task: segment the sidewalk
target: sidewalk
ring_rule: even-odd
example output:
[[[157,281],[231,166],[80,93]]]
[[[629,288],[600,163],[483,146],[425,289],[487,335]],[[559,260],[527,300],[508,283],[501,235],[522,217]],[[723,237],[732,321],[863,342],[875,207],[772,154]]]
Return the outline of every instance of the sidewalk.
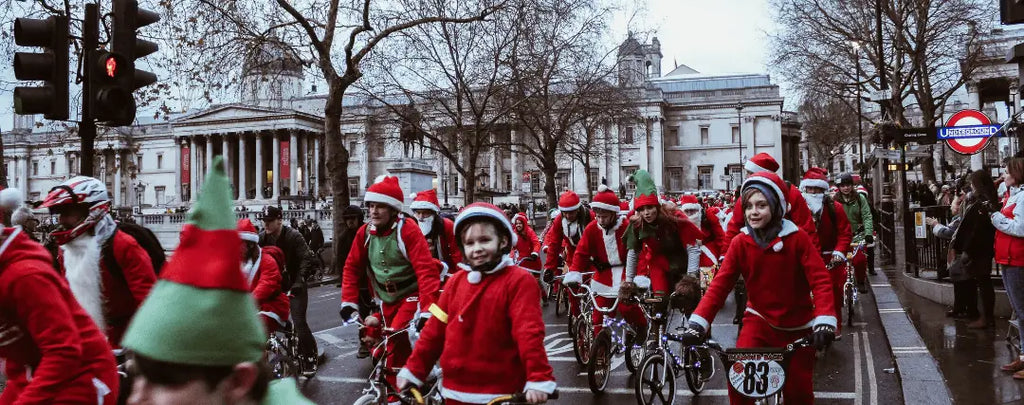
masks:
[[[889,280],[879,280],[877,276],[871,278],[877,292],[879,282],[891,285],[891,289],[918,333],[927,351],[937,364],[941,375],[935,377],[944,379],[954,404],[976,405],[1024,403],[1024,382],[1014,381],[1010,374],[999,370],[999,366],[1012,360],[1005,341],[1008,324],[1006,318],[997,318],[995,329],[975,330],[966,327],[970,320],[955,320],[945,316],[946,306],[911,292],[902,284],[908,279],[902,276],[904,257],[898,257],[896,265],[881,268]],[[903,251],[899,226],[897,232],[897,252]],[[911,400],[914,396],[907,395],[907,404],[932,402]],[[887,329],[891,345],[895,348],[901,345],[893,343],[892,333]],[[903,383],[906,392],[907,378],[914,377],[904,375]],[[881,302],[883,297],[875,297]],[[908,370],[900,370],[903,375]]]

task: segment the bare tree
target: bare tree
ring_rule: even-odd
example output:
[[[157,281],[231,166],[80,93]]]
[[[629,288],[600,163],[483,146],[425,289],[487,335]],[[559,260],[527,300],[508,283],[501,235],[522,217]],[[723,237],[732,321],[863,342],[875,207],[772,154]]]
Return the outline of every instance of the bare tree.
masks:
[[[841,100],[806,97],[799,108],[799,112],[811,161],[830,170],[834,159],[842,154],[847,146],[858,139],[857,127],[858,123],[856,112],[852,110]]]
[[[628,89],[608,83],[604,86],[594,86],[589,94],[584,94],[584,98],[590,102],[585,106],[581,105],[578,113],[580,117],[578,124],[569,134],[570,139],[563,144],[563,152],[573,160],[580,163],[583,167],[586,179],[588,197],[592,198],[594,190],[589,186],[595,183],[591,173],[595,161],[610,157],[612,153],[620,144],[619,139],[613,135],[611,129],[623,120],[634,120],[639,119],[639,111],[637,105],[637,99]]]

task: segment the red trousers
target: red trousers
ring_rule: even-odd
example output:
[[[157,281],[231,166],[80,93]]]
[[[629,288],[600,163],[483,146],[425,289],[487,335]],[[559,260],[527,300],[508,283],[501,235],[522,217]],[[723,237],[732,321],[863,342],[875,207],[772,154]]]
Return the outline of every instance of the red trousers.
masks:
[[[610,315],[621,314],[624,318],[639,335],[640,340],[644,339],[645,333],[647,329],[647,321],[641,309],[635,303],[631,304],[625,304],[620,302],[616,308],[616,312]],[[601,311],[594,310],[592,314],[592,320],[594,327],[594,334],[595,336],[602,330],[605,315]],[[596,296],[595,300],[599,306],[608,308],[616,299],[606,297]]]
[[[806,405],[813,404],[813,370],[815,358],[814,348],[808,347],[796,350],[791,356],[786,371],[785,385],[783,387],[783,393],[786,405]],[[795,331],[783,331],[772,328],[768,323],[761,318],[748,312],[744,317],[743,325],[736,343],[737,348],[749,348],[782,347],[809,334],[811,329]],[[729,387],[730,404],[734,405],[743,404],[753,404],[754,400],[745,398]]]

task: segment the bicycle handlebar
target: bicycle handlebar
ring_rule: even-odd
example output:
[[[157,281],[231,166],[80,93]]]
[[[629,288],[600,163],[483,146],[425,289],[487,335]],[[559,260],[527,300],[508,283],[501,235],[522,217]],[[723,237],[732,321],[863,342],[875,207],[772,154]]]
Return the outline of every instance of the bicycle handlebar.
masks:
[[[514,394],[502,396],[494,399],[489,402],[488,401],[488,405],[511,404],[517,404],[526,403],[526,396],[525,392],[520,392]],[[556,389],[555,391],[548,395],[548,400],[557,400],[559,397],[559,391]]]
[[[613,304],[609,307],[603,307],[597,304],[596,299],[596,295],[588,285],[584,284],[580,284],[580,288],[585,292],[577,296],[575,293],[571,293],[575,296],[580,297],[584,295],[588,296],[593,306],[593,309],[599,312],[607,314],[614,312],[620,301],[620,296],[616,294]]]

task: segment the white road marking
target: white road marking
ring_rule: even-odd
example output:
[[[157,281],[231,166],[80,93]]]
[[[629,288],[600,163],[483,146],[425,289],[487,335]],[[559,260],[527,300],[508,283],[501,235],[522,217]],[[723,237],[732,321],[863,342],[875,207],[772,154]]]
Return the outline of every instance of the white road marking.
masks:
[[[338,295],[340,295],[340,290],[332,292],[325,294],[319,295],[318,298],[324,298],[333,296]]]
[[[879,308],[878,311],[881,314],[900,313],[904,313],[906,312],[904,308]]]
[[[321,339],[329,344],[337,346],[339,342],[340,344],[343,340],[331,334],[327,333],[320,332],[314,335],[315,337]]]
[[[855,404],[862,404],[861,388],[862,386],[861,359],[861,335],[858,333],[853,333],[854,361],[855,385]]]
[[[878,405],[878,396],[877,381],[874,368],[873,356],[871,350],[871,346],[869,343],[866,331],[862,331],[863,339],[862,344],[863,342],[866,357],[868,365],[867,369],[868,375],[868,386],[871,390],[870,401],[871,405]]]

